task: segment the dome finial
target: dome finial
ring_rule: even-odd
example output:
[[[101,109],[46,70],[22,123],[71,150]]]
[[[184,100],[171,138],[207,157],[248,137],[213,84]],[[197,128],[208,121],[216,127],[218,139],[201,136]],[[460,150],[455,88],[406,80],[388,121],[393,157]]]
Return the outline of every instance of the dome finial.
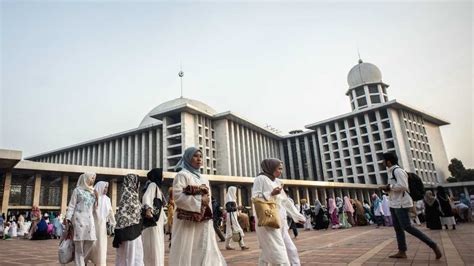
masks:
[[[180,63],[180,70],[178,74],[179,78],[180,76],[181,84],[181,98],[183,98],[183,79],[182,79],[184,75],[184,72],[182,70],[182,63]]]
[[[359,64],[363,63],[363,62],[360,55],[359,47],[357,45],[357,51],[359,60],[358,61]]]

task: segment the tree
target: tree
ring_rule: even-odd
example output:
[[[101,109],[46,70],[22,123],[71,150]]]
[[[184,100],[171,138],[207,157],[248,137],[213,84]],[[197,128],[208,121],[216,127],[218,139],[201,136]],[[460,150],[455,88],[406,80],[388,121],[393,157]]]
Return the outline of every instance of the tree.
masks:
[[[462,162],[462,161],[459,160],[455,158],[453,158],[452,160],[451,158],[451,163],[448,167],[448,170],[451,172],[451,176],[455,178],[460,179],[463,174],[466,170]]]
[[[474,169],[468,169],[464,171],[463,171],[457,179],[462,182],[469,181],[474,181]]]
[[[449,179],[448,177],[446,181],[449,183],[459,182],[458,181],[457,179],[453,177],[449,177]]]

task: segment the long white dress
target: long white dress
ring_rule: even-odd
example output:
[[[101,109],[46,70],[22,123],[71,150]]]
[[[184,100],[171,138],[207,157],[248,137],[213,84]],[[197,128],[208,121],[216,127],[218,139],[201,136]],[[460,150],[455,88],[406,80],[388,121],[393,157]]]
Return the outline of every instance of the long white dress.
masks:
[[[215,232],[214,231],[212,219],[202,222],[194,222],[186,220],[181,220],[177,218],[177,212],[176,210],[173,220],[171,247],[169,257],[169,265],[175,266],[179,265],[188,266],[196,265],[197,266],[211,265],[213,266],[226,265],[225,260],[221,253],[217,244]],[[201,212],[201,195],[187,195],[182,192],[188,185],[195,186],[199,186],[203,184],[210,188],[209,181],[203,176],[199,178],[187,170],[183,169],[175,176],[173,183],[173,193],[176,209],[180,208],[188,211],[197,212]],[[210,200],[208,207],[212,209]]]
[[[288,232],[289,227],[286,218],[287,212],[295,222],[301,221],[305,221],[305,217],[299,213],[297,208],[293,205],[282,189],[280,195],[270,196],[274,188],[281,186],[282,182],[277,178],[273,181],[268,177],[264,175],[260,175],[255,178],[252,190],[252,198],[263,198],[267,200],[271,198],[275,198],[278,206],[282,226],[278,229],[262,226],[257,226],[256,231],[259,244],[262,250],[258,264],[261,265],[300,265],[300,262],[296,247],[293,242]]]
[[[144,266],[160,266],[164,265],[164,253],[165,249],[164,244],[164,220],[165,214],[162,207],[160,216],[156,226],[146,228],[142,232],[143,249],[144,259]],[[148,186],[146,191],[143,196],[142,201],[143,205],[153,206],[153,201],[155,197],[162,198],[162,193],[158,186],[154,183],[150,183]]]
[[[92,262],[96,265],[106,265],[107,253],[108,238],[107,233],[107,222],[113,225],[115,224],[115,220],[110,198],[106,195],[99,196],[97,209],[94,213],[95,228],[97,240],[94,242],[91,253],[90,258]]]
[[[75,265],[84,265],[89,258],[93,243],[96,239],[96,235],[93,212],[95,201],[95,195],[91,192],[87,191],[80,187],[76,187],[73,191],[67,210],[66,219],[72,222],[74,233],[73,239],[75,244]]]
[[[310,210],[311,209],[309,204],[307,203],[306,203],[301,206],[302,215],[304,215],[306,219],[306,221],[304,225],[304,229],[307,230],[311,230],[312,225],[311,224],[311,215],[306,215],[305,212],[306,210]]]
[[[241,237],[241,239],[239,242],[240,247],[244,247],[245,246],[244,239],[245,234],[244,234],[243,230],[240,225],[238,219],[238,211],[234,211],[236,212],[227,212],[226,215],[226,233],[225,237],[226,241],[226,247],[232,248],[231,247],[231,241],[233,233],[233,231],[239,232]],[[230,187],[228,192],[226,196],[226,200],[225,204],[227,205],[228,202],[234,202],[236,205],[236,187]]]

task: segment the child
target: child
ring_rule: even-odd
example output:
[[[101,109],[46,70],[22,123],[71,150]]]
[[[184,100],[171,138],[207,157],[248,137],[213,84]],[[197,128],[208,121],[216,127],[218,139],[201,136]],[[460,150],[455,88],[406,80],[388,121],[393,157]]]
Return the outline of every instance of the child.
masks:
[[[4,240],[10,239],[9,230],[10,232],[9,228],[10,230],[10,223],[6,222],[5,221],[5,226],[4,230],[3,239]]]
[[[378,195],[374,193],[372,196],[373,203],[374,209],[374,214],[375,218],[376,228],[380,228],[378,227],[383,224],[384,214],[384,212],[382,206],[382,202],[378,196]]]

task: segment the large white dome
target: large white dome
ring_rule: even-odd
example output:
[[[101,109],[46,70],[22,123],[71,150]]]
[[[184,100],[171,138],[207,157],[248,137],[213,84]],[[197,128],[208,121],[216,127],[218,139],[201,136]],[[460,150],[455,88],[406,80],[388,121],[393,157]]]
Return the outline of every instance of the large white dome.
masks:
[[[378,67],[373,64],[369,63],[362,62],[361,59],[358,64],[351,69],[348,74],[347,79],[349,85],[349,89],[355,88],[365,84],[382,83],[382,76],[381,72]]]
[[[196,100],[185,98],[178,98],[165,102],[159,105],[154,108],[144,117],[139,126],[140,127],[148,125],[159,122],[159,120],[150,116],[152,115],[166,111],[171,110],[177,107],[179,107],[185,104],[189,105],[201,111],[210,115],[213,115],[217,113],[213,108],[202,102]]]

